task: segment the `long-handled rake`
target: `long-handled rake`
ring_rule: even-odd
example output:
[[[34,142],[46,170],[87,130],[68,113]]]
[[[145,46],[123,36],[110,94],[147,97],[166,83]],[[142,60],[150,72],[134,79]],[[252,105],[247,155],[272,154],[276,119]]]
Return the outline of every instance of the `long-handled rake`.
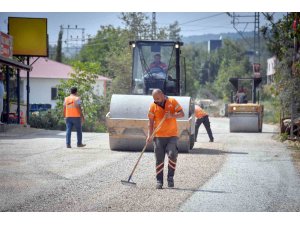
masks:
[[[131,180],[133,174],[142,156],[146,149],[147,145],[147,142],[142,150],[140,155],[130,175],[128,179],[129,180],[121,180],[121,183],[125,185],[129,185],[136,186],[136,183],[132,181]],[[150,139],[152,139],[157,131],[159,130],[163,122],[165,121],[166,117],[165,115],[163,118],[155,129],[150,137]]]

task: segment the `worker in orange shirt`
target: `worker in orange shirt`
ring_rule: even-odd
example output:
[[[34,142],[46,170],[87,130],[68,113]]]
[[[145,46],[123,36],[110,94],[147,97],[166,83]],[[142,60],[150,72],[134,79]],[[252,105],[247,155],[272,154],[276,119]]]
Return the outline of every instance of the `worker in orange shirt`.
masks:
[[[195,104],[195,115],[196,119],[195,128],[195,142],[197,142],[197,140],[198,130],[201,124],[203,123],[205,127],[210,140],[210,142],[214,142],[214,138],[212,134],[212,132],[210,126],[209,116],[208,115],[199,105]]]
[[[66,144],[67,148],[71,148],[71,135],[72,127],[75,126],[77,133],[77,147],[82,147],[86,146],[86,145],[82,143],[82,122],[84,122],[84,118],[81,107],[81,100],[79,96],[77,94],[77,88],[73,86],[70,90],[71,93],[70,96],[66,97],[64,101],[64,107],[63,111],[66,124]]]
[[[168,183],[168,187],[174,187],[174,177],[178,153],[177,143],[178,137],[177,118],[184,117],[183,109],[177,101],[173,98],[164,95],[160,89],[154,89],[152,94],[154,101],[150,106],[148,115],[149,121],[149,125],[148,136],[146,142],[149,143],[152,141],[151,136],[154,130],[165,116],[166,120],[162,124],[159,130],[154,135],[154,149],[156,161],[156,176],[157,182],[156,189],[162,189],[163,185],[163,174],[165,154],[169,155],[168,156],[168,174],[167,179]]]

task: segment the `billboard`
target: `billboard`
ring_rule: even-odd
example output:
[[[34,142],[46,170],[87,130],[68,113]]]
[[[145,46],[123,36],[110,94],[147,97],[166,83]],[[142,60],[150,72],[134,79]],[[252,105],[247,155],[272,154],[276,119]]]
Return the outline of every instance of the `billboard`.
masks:
[[[47,18],[34,18],[12,17],[8,17],[8,31],[9,35],[13,36],[13,56],[33,56],[48,57],[48,48],[47,25]]]
[[[0,55],[6,58],[12,58],[13,52],[13,40],[12,36],[11,36],[0,31]]]

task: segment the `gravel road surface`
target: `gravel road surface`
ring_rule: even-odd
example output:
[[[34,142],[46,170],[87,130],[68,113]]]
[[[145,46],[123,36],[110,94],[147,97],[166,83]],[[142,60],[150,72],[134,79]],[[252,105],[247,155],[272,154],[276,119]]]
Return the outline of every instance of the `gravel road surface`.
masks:
[[[175,189],[168,189],[156,190],[154,153],[150,152],[145,153],[132,179],[137,183],[136,187],[125,186],[121,184],[120,180],[127,179],[140,153],[132,152],[110,151],[108,141],[108,134],[84,133],[84,141],[88,146],[84,148],[76,148],[69,149],[65,148],[65,132],[49,131],[23,128],[14,130],[0,135],[0,158],[0,211],[117,211],[122,212],[133,211],[137,212],[160,211],[177,211],[182,203],[194,193],[199,191],[199,187],[205,183],[219,171],[225,161],[227,155],[223,153],[223,144],[219,142],[209,143],[207,136],[203,142],[196,143],[195,148],[188,154],[180,154],[178,158],[177,169],[175,177]],[[76,143],[74,132],[72,138],[72,143]],[[206,190],[210,192],[214,190]]]
[[[229,122],[227,118],[211,118],[212,128],[215,139],[215,143],[209,143],[205,128],[200,126],[198,141],[192,151],[188,154],[180,154],[178,158],[174,189],[165,188],[161,190],[155,190],[155,175],[154,156],[152,152],[146,152],[143,156],[132,179],[137,183],[136,187],[122,185],[120,181],[127,179],[140,153],[134,152],[110,151],[108,140],[108,134],[84,133],[83,138],[88,147],[82,148],[74,147],[70,149],[65,148],[65,132],[40,130],[30,128],[14,129],[0,134],[0,211],[7,211],[11,212],[20,211],[48,211],[52,212],[65,211],[81,212],[88,211],[92,212],[97,211],[106,212],[110,211],[125,212],[198,211],[300,211],[300,188],[299,177],[292,163],[289,153],[283,144],[277,142],[272,139],[274,126],[264,126],[263,133],[253,134],[237,134],[228,132],[228,126]],[[72,142],[74,146],[76,134],[72,133]]]
[[[225,144],[225,151],[229,152],[226,162],[218,173],[200,189],[213,190],[219,191],[215,193],[203,192],[197,192],[186,202],[181,206],[180,211],[188,211],[233,212],[270,212],[274,211],[293,212],[300,212],[300,184],[299,173],[295,168],[292,162],[291,153],[282,143],[275,141],[272,137],[275,131],[275,126],[264,125],[262,134],[252,133],[231,133],[220,137],[219,141]],[[226,121],[218,119],[220,124]],[[227,127],[225,123],[221,128]]]

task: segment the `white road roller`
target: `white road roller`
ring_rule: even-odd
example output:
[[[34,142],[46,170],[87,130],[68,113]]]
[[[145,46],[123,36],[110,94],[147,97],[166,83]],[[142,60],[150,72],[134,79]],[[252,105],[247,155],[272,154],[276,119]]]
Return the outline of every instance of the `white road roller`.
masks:
[[[235,93],[231,97],[231,104],[228,105],[228,115],[230,123],[230,132],[262,132],[263,116],[264,107],[259,102],[259,100],[257,104],[257,99],[256,93],[256,89],[263,79],[260,78],[231,78],[229,80],[235,89]],[[251,91],[245,87],[246,82],[250,83]]]
[[[185,69],[183,61],[180,57],[182,42],[174,41],[157,41],[139,40],[129,42],[133,52],[132,77],[132,94],[126,95],[113,94],[111,99],[110,110],[106,117],[106,121],[109,134],[109,141],[111,150],[126,151],[139,151],[143,149],[148,132],[148,113],[149,107],[153,99],[151,95],[153,89],[158,88],[162,90],[166,95],[174,97],[180,104],[183,108],[186,116],[177,120],[179,131],[179,137],[178,144],[179,152],[188,152],[193,148],[194,142],[195,125],[194,108],[191,98],[187,96],[183,96],[185,91]],[[164,64],[161,69],[153,67],[154,58],[160,56],[161,60]],[[146,150],[153,151],[153,145],[149,144]]]

